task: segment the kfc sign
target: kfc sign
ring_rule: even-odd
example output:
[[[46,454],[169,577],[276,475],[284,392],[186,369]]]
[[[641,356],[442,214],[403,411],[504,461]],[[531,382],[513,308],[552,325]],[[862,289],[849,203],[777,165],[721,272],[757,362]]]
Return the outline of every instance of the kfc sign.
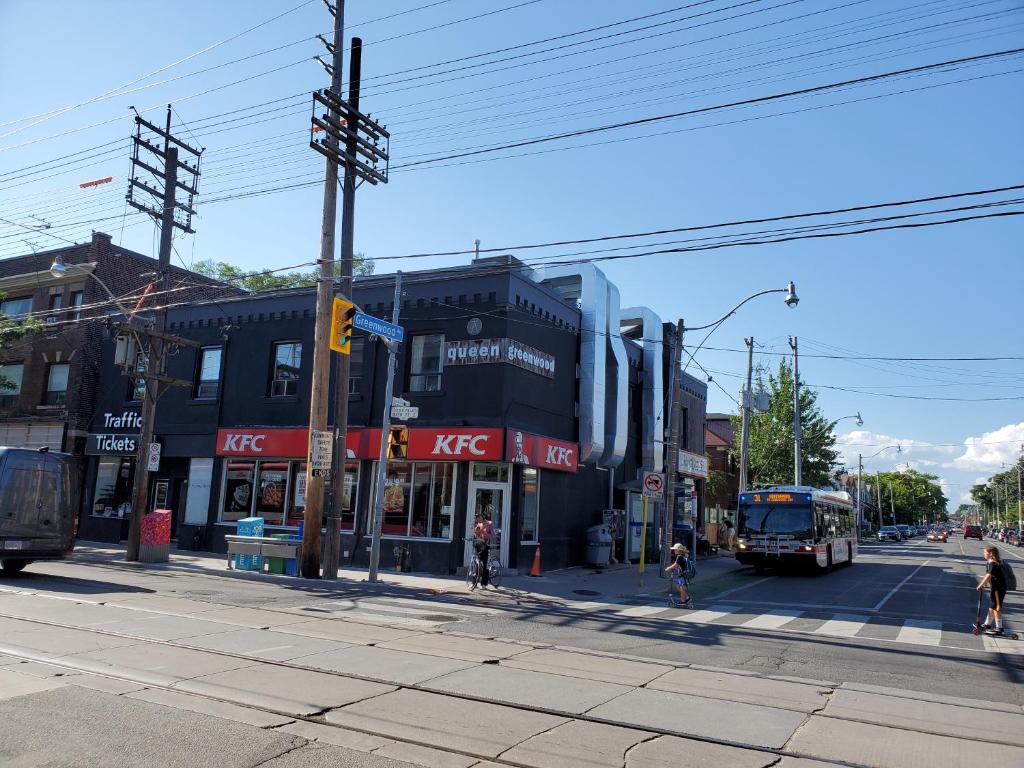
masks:
[[[306,456],[308,447],[308,429],[262,429],[240,428],[224,428],[217,431],[216,455],[221,456],[238,456],[287,458],[292,457],[298,458]]]
[[[493,428],[474,428],[428,429],[410,429],[409,446],[409,457],[416,459],[457,460],[501,460],[502,446],[502,430]]]
[[[576,472],[578,467],[578,448],[576,444],[509,428],[506,439],[505,456],[506,461],[542,468],[568,472]]]

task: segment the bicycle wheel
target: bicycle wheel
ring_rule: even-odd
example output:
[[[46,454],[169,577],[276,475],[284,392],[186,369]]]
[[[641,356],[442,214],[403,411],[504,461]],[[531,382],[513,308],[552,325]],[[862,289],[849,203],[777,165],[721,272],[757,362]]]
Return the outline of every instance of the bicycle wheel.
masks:
[[[502,571],[500,563],[497,559],[491,559],[488,565],[488,579],[493,588],[499,588],[502,577]]]
[[[479,566],[477,557],[473,557],[469,565],[466,569],[466,583],[472,591],[477,587],[479,578]]]

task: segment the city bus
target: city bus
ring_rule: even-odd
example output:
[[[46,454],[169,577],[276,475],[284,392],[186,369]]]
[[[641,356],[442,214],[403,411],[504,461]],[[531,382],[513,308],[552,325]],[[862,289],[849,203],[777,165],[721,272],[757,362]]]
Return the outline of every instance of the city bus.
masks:
[[[824,490],[800,486],[772,486],[740,494],[737,530],[737,561],[752,566],[759,572],[768,567],[804,564],[828,572],[838,563],[852,563],[857,553],[857,523],[855,506],[849,493],[841,491]]]

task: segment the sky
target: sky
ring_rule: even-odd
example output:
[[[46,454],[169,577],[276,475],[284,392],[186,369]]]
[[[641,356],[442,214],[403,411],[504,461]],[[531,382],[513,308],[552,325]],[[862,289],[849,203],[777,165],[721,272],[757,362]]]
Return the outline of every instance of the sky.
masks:
[[[391,131],[389,184],[359,187],[356,205],[355,250],[377,260],[378,273],[468,263],[470,254],[408,258],[414,254],[493,249],[538,265],[547,259],[594,259],[621,291],[623,306],[647,305],[668,322],[711,324],[749,295],[794,281],[801,303],[788,309],[779,292],[753,299],[714,329],[687,370],[710,381],[708,411],[733,412],[746,360],[743,338],[755,339],[755,365],[772,368],[799,342],[801,380],[816,391],[850,467],[863,454],[867,473],[909,467],[940,476],[953,508],[968,497],[970,486],[1017,459],[1024,443],[1024,344],[1021,340],[1022,222],[1023,198],[1021,189],[860,211],[709,229],[713,225],[1024,186],[1024,55],[1024,17],[1021,0],[656,0],[627,4],[605,0],[348,0],[345,37],[363,37],[361,107]],[[58,3],[0,0],[0,259],[87,239],[91,230],[108,231],[123,246],[156,255],[155,224],[125,206],[133,107],[157,124],[174,105],[173,131],[204,149],[194,236],[176,233],[174,262],[227,261],[249,269],[279,269],[316,260],[319,245],[324,159],[308,147],[311,91],[329,84],[314,55],[327,56],[316,34],[330,38],[334,23],[321,0]],[[594,243],[523,249],[516,246],[681,229],[699,229]],[[79,183],[109,176],[112,182],[82,190]],[[692,352],[707,331],[686,334]],[[927,70],[920,67],[1002,53]]]

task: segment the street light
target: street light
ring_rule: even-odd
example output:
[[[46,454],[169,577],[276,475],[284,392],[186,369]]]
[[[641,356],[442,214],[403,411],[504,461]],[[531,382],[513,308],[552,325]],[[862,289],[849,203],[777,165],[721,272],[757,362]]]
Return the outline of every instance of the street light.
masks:
[[[862,479],[864,457],[859,452],[858,461],[857,506],[858,528],[858,533],[862,520],[863,511],[862,504],[862,490],[863,486]],[[876,492],[876,504],[878,511],[878,518],[879,528],[882,528],[882,517],[880,497],[880,480],[876,482],[879,487],[879,492]],[[902,447],[898,444],[883,447],[870,456],[866,457],[869,460],[877,456],[888,449],[896,448],[898,453],[902,453]],[[859,417],[859,411],[857,415]]]
[[[77,271],[90,277],[99,284],[118,308],[127,318],[131,315],[131,311],[126,308],[104,282],[91,270],[80,264],[65,264],[62,255],[57,254],[49,269],[50,274],[55,278],[59,279],[65,277],[69,271]]]

